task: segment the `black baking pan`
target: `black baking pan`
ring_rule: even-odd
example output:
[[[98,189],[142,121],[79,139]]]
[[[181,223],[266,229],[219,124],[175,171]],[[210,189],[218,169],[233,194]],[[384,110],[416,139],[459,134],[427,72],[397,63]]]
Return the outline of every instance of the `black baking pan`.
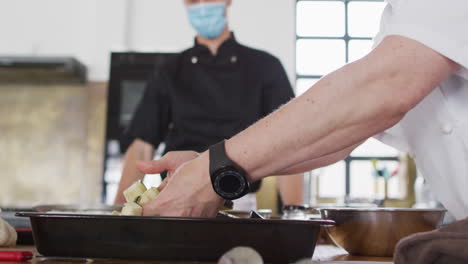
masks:
[[[39,254],[50,257],[108,258],[173,261],[215,261],[224,253],[235,246],[248,246],[257,250],[267,263],[290,263],[299,259],[312,257],[321,225],[331,225],[335,222],[328,220],[313,220],[307,221],[228,218],[176,218],[97,215],[62,214],[19,212],[16,216],[30,217],[35,243]]]

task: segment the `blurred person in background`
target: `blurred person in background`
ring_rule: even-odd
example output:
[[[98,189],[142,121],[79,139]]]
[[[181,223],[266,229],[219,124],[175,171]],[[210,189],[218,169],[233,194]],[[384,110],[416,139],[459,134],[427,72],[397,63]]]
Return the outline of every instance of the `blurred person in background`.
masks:
[[[145,93],[137,109],[127,133],[130,142],[124,158],[123,173],[114,203],[125,203],[123,191],[136,181],[143,178],[144,174],[137,170],[136,161],[153,159],[155,150],[161,142],[165,143],[165,153],[177,150],[194,150],[202,153],[212,144],[231,137],[293,98],[294,94],[283,67],[277,58],[265,52],[244,46],[237,42],[228,25],[227,12],[232,0],[184,0],[189,21],[197,33],[193,47],[184,51],[155,73],[147,85]],[[292,177],[276,177],[283,204],[303,204],[303,174],[297,174]],[[234,209],[245,210],[256,209],[255,192],[259,189],[261,181],[251,183],[249,195],[234,202]],[[279,151],[276,155],[283,155]]]

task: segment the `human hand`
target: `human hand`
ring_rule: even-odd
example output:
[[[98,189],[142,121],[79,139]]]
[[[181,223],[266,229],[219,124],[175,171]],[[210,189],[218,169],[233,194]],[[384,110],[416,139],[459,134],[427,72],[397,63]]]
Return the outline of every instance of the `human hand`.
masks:
[[[193,159],[199,156],[199,153],[192,151],[172,151],[174,152],[169,152],[165,154],[162,158],[158,160],[148,161],[141,161],[137,162],[137,167],[142,173],[149,174],[154,174],[161,173],[166,170],[168,171],[167,176],[163,181],[158,188],[159,191],[162,191],[165,187],[170,179],[177,169],[180,166],[184,163]]]
[[[208,153],[206,152],[195,158],[184,163],[191,156],[187,153],[183,154],[174,151],[175,155],[172,159],[167,158],[166,160],[159,163],[156,161],[152,162],[153,167],[158,169],[152,170],[148,168],[143,168],[146,165],[140,164],[143,172],[150,172],[163,169],[172,171],[171,175],[165,181],[164,185],[161,192],[156,199],[148,203],[143,206],[143,215],[148,216],[167,216],[190,217],[214,217],[224,200],[214,192],[209,174],[209,164]]]

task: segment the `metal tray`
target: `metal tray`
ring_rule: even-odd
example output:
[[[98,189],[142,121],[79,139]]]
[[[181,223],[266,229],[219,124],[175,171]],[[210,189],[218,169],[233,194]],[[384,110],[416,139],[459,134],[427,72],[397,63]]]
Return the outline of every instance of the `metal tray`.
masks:
[[[289,263],[302,258],[312,258],[321,225],[333,225],[334,221],[326,220],[312,220],[308,221],[282,220],[214,218],[181,218],[96,215],[60,214],[21,212],[16,216],[30,217],[34,238],[38,252],[44,256],[90,258],[105,258],[184,261],[215,261],[224,253],[235,246],[248,246],[257,250],[267,263]]]
[[[46,205],[39,205],[32,208],[32,211],[36,212],[47,213],[56,212],[74,214],[79,212],[79,214],[88,214],[92,215],[101,214],[111,214],[111,212],[115,210],[120,212],[123,206],[124,205],[106,205],[102,204],[82,205],[77,204],[61,205],[48,204]]]
[[[85,214],[101,214],[104,212],[109,215],[114,210],[120,211],[122,209],[122,205],[111,205],[113,206],[98,204],[96,205],[88,205],[84,206],[78,205],[39,205],[34,207],[28,208],[2,208],[2,218],[7,222],[14,227],[18,235],[17,242],[18,245],[34,245],[34,243],[31,226],[30,220],[27,218],[14,216],[18,212],[40,212],[44,213],[52,211],[60,212],[65,213],[72,213],[78,211]]]

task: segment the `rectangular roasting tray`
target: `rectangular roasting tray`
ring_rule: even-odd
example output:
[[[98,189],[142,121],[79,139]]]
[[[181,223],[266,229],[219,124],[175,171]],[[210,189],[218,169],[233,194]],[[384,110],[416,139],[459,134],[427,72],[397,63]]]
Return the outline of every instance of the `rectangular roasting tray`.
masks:
[[[235,246],[246,246],[251,247],[258,251],[266,262],[273,263],[290,263],[299,259],[312,257],[321,226],[335,224],[329,220],[277,220],[230,218],[223,217],[213,218],[140,217],[134,216],[94,215],[30,212],[17,212],[17,216],[30,218],[34,239],[38,252],[42,255],[48,257],[99,258],[175,261],[217,261],[221,255]]]

